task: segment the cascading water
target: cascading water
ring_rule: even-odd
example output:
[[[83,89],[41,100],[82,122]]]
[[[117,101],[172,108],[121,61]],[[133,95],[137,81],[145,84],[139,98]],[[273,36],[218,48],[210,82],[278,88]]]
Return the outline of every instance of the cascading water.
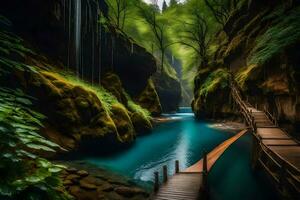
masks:
[[[101,68],[102,58],[101,60],[102,47],[101,42],[102,44],[102,25],[98,23],[97,24],[98,28],[97,29],[99,32],[99,60],[98,75],[98,84],[101,84]],[[97,10],[99,18],[100,18],[100,23],[101,21],[102,14],[99,8]]]
[[[74,10],[75,24],[74,28],[75,40],[75,56],[76,64],[75,62],[76,68],[77,77],[81,76],[80,75],[81,63],[81,4],[81,0],[75,0],[75,6]]]
[[[62,0],[63,9],[64,17],[64,29],[66,33],[67,39],[67,51],[67,58],[66,65],[71,68],[73,68],[76,72],[77,77],[87,80],[91,80],[92,85],[96,79],[100,84],[101,68],[101,44],[103,40],[103,32],[102,27],[98,20],[101,15],[99,0]]]

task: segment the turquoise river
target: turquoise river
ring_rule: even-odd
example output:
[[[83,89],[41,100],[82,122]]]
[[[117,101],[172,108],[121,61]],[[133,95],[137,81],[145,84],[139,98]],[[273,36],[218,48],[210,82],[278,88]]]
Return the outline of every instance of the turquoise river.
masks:
[[[162,165],[168,165],[170,175],[174,174],[174,164],[175,160],[179,160],[181,170],[189,166],[201,159],[203,150],[210,151],[225,140],[233,136],[234,132],[228,130],[226,131],[214,128],[213,123],[196,121],[192,113],[186,109],[182,109],[182,113],[164,115],[175,120],[157,125],[151,134],[138,137],[134,145],[126,150],[119,153],[103,157],[95,156],[80,158],[86,162],[118,173],[126,176],[138,182],[144,181],[149,182],[153,181],[153,173],[156,171],[162,172]],[[277,198],[273,189],[263,173],[259,172],[254,172],[251,168],[251,135],[248,133],[230,147],[225,152],[213,167],[209,175],[209,181],[210,195],[212,200],[252,200],[269,199],[276,200]]]

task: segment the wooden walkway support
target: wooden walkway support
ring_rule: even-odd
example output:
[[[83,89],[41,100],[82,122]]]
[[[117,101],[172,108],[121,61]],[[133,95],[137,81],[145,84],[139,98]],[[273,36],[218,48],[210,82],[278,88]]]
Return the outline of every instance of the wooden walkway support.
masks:
[[[210,170],[217,160],[228,147],[248,131],[244,130],[227,140],[221,144],[208,154],[204,151],[203,157],[200,161],[188,168],[180,172],[179,165],[179,161],[175,161],[175,173],[172,177],[168,177],[167,170],[167,166],[163,166],[163,184],[158,190],[158,172],[155,172],[155,180],[154,187],[155,193],[153,199],[158,200],[192,200],[207,199],[208,194],[207,177]]]
[[[232,81],[231,86],[231,90],[232,96],[239,108],[242,115],[249,126],[252,130],[254,138],[253,144],[253,165],[255,168],[259,163],[267,173],[284,199],[300,199],[300,143],[291,137],[282,129],[278,125],[276,118],[265,109],[263,112],[256,107],[253,107],[250,103],[243,100],[236,84]]]

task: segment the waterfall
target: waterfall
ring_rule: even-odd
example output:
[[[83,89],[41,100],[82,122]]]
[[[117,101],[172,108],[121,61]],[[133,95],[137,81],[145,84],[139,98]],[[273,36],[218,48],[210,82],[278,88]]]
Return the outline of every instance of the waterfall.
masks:
[[[101,42],[102,44],[102,27],[101,23],[100,26],[97,22],[97,24],[99,28],[99,62],[98,77],[98,83],[101,84],[101,68],[102,58],[101,60],[102,47]],[[99,8],[98,11],[98,15],[100,18],[100,22],[101,20],[101,12]]]
[[[78,77],[80,76],[81,60],[82,53],[81,52],[81,0],[75,0],[75,6],[74,10],[75,24],[74,28],[75,30],[74,35],[75,33],[75,56],[76,64],[75,62],[76,68],[76,72]]]
[[[64,28],[67,42],[66,47],[67,56],[66,57],[66,65],[75,71],[77,77],[83,79],[90,80],[91,84],[94,84],[94,81],[99,79],[100,84],[101,67],[102,63],[101,58],[101,50],[102,52],[101,42],[107,37],[102,38],[105,33],[98,20],[101,13],[99,2],[98,0],[61,0],[64,8]]]

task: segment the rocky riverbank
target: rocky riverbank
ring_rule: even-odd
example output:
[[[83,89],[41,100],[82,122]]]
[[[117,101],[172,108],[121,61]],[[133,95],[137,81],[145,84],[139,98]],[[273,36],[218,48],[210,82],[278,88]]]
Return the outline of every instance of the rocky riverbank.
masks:
[[[147,200],[151,198],[149,192],[141,188],[126,178],[112,173],[94,166],[79,161],[67,162],[58,162],[68,167],[61,173],[61,177],[64,186],[69,193],[78,200]]]

